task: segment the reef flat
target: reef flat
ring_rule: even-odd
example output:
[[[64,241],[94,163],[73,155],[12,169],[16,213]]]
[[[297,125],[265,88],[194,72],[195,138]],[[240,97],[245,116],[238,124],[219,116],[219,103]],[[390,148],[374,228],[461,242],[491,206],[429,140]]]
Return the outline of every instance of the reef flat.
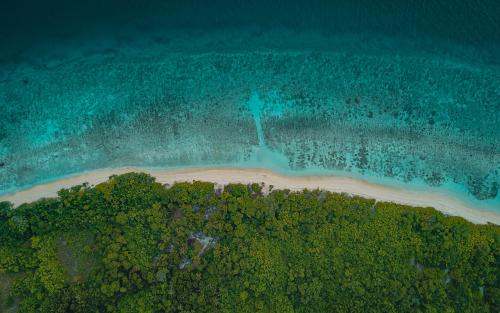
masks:
[[[322,174],[350,175],[393,184],[445,188],[494,208],[500,203],[498,192],[500,180],[500,72],[498,65],[486,57],[482,59],[466,46],[450,48],[443,43],[415,42],[373,34],[332,36],[317,33],[293,32],[284,29],[271,32],[244,30],[204,33],[190,32],[135,35],[122,41],[84,40],[49,47],[41,45],[29,51],[18,60],[1,63],[0,91],[0,193],[6,193],[63,176],[96,169],[129,166],[170,168],[224,166],[268,168],[293,175]]]

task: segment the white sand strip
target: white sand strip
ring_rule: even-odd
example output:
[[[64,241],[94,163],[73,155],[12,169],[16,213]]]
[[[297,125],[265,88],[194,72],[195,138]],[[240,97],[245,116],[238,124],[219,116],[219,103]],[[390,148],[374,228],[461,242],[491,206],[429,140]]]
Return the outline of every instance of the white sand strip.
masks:
[[[257,169],[217,168],[184,169],[178,170],[150,170],[129,167],[106,170],[99,170],[39,185],[7,195],[0,196],[0,201],[10,201],[16,206],[26,202],[31,202],[41,198],[55,197],[60,189],[67,188],[86,182],[93,185],[106,181],[110,175],[132,172],[145,172],[155,177],[158,182],[171,184],[175,182],[207,181],[225,185],[229,183],[264,183],[268,185],[273,185],[275,189],[301,190],[306,188],[311,189],[320,189],[339,193],[343,192],[377,200],[422,207],[433,207],[449,215],[460,216],[474,223],[485,223],[489,222],[500,225],[500,214],[495,212],[476,209],[457,199],[440,193],[414,191],[401,188],[391,187],[369,183],[364,181],[347,177],[333,176],[286,176],[278,174],[269,170]]]

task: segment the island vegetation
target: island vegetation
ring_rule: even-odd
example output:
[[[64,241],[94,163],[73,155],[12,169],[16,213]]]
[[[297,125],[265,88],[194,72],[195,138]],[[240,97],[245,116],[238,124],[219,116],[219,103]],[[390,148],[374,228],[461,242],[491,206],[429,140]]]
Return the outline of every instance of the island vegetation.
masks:
[[[263,190],[261,185],[230,184],[221,189],[207,182],[180,183],[165,187],[146,174],[131,173],[114,177],[94,187],[83,185],[61,190],[57,198],[41,200],[14,208],[7,202],[0,203],[0,312],[123,312],[449,312],[500,312],[500,227],[493,225],[475,225],[461,218],[445,216],[431,208],[416,208],[317,190],[294,192],[286,190]]]

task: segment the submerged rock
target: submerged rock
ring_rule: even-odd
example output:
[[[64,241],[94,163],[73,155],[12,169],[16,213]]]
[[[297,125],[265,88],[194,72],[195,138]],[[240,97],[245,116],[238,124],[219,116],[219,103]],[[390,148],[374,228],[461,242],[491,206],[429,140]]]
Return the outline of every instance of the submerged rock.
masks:
[[[491,178],[487,177],[485,179],[470,177],[468,184],[469,184],[471,193],[478,199],[482,200],[496,198],[498,194],[499,182],[495,181]]]

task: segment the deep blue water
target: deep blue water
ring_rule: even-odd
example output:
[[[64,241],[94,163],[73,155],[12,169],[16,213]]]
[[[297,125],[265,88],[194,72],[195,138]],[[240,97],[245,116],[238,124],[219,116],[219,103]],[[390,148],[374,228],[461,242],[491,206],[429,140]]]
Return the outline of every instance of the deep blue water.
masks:
[[[129,165],[149,167],[219,166],[264,167],[290,174],[348,175],[386,184],[448,192],[479,205],[500,211],[500,1],[286,1],[219,1],[205,1],[101,1],[1,2],[0,8],[0,194],[64,176],[94,169]]]

